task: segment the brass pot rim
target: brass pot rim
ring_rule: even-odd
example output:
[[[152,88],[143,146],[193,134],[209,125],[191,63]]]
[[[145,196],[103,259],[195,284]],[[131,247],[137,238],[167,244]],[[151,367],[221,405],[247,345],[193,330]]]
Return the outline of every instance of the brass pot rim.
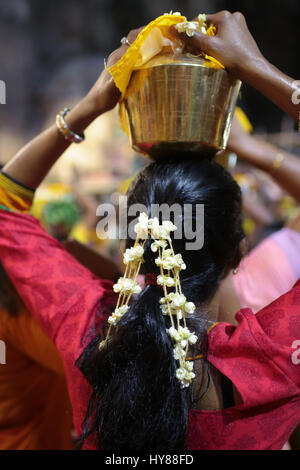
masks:
[[[156,67],[169,66],[178,66],[199,67],[212,69],[228,73],[226,70],[220,67],[215,63],[205,58],[201,55],[197,56],[190,54],[183,54],[177,55],[169,53],[167,54],[160,54],[152,58],[147,62],[136,69],[137,71]]]

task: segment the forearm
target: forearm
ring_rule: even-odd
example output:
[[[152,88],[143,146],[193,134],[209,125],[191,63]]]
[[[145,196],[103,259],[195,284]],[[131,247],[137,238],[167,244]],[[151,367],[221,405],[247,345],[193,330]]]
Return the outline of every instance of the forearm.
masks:
[[[244,81],[255,88],[266,97],[272,101],[286,113],[292,117],[297,123],[299,119],[300,105],[299,103],[300,91],[297,87],[297,82],[283,73],[265,59],[264,57],[255,59],[251,64],[247,64],[247,68],[242,66],[237,72],[237,75]]]
[[[54,125],[42,133],[30,142],[15,155],[6,165],[3,169],[4,173],[18,181],[20,183],[30,188],[35,189],[39,186],[53,165],[67,148],[70,144],[67,142],[54,124]],[[67,116],[66,121],[69,126],[74,132],[79,133],[83,131],[100,113],[96,113],[92,104],[88,98],[84,98]]]
[[[90,248],[80,243],[75,240],[69,240],[63,244],[69,253],[73,256],[84,266],[88,269],[96,276],[101,279],[111,280],[112,282],[116,282],[118,278],[122,275],[121,269],[114,261]]]
[[[300,202],[300,159],[294,155],[282,151],[277,147],[269,143],[261,141],[251,136],[243,136],[241,141],[236,141],[230,146],[230,150],[236,153],[244,161],[270,174],[279,185],[293,196],[296,200]],[[276,162],[280,161],[280,166],[276,169]],[[279,155],[281,155],[280,160],[278,160]]]

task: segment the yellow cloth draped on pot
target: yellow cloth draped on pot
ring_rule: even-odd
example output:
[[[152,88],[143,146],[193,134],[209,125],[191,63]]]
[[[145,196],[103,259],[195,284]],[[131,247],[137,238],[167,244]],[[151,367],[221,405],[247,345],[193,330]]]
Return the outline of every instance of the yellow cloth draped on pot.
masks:
[[[120,119],[122,129],[128,134],[128,127],[124,105],[123,101],[130,93],[136,90],[137,85],[141,87],[143,83],[135,84],[134,89],[130,88],[129,84],[132,72],[141,68],[146,63],[161,52],[164,47],[172,47],[174,41],[174,37],[170,32],[170,27],[187,20],[184,16],[169,14],[163,15],[148,24],[139,34],[136,39],[118,62],[108,69],[113,78],[116,85],[121,92],[120,105]],[[212,63],[214,67],[221,68],[225,68],[217,60],[204,54],[205,58]],[[207,30],[208,35],[214,36],[216,31],[215,27],[211,25]],[[147,72],[145,69],[144,80],[147,76]],[[140,78],[143,79],[143,74]]]

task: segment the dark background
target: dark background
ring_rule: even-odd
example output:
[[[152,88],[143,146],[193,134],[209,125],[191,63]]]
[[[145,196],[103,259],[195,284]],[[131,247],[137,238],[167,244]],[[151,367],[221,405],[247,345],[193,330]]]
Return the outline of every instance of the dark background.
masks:
[[[59,101],[67,96],[81,96],[93,82],[103,67],[103,58],[119,45],[120,38],[128,33],[130,29],[146,24],[157,16],[171,10],[180,12],[191,19],[200,12],[211,13],[221,9],[238,10],[245,14],[249,27],[264,55],[284,72],[296,79],[300,77],[299,47],[300,41],[300,0],[253,1],[249,0],[149,0],[50,0],[0,0],[0,79],[5,81],[7,86],[7,104],[0,107],[0,133],[13,128],[17,138],[21,140],[29,137],[43,126],[47,119],[53,119]],[[242,105],[249,116],[257,132],[264,133],[290,129],[293,125],[287,117],[271,103],[254,90],[244,85],[242,93]]]

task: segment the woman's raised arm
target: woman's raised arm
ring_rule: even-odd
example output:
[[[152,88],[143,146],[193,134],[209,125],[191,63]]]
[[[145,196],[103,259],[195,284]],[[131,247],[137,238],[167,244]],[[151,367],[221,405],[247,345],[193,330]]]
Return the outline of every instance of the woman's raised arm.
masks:
[[[259,49],[247,26],[244,16],[240,12],[232,13],[227,11],[223,11],[212,15],[207,15],[207,22],[216,26],[217,30],[216,36],[210,36],[196,32],[193,37],[189,37],[184,33],[178,33],[174,27],[172,27],[172,33],[182,39],[189,47],[197,52],[202,51],[214,57],[222,63],[228,71],[255,88],[273,102],[285,112],[297,121],[299,120],[300,104],[300,91],[299,82],[285,75],[274,66],[268,62]]]
[[[274,145],[268,142],[259,139],[246,133],[242,128],[236,118],[234,118],[227,149],[237,154],[240,159],[266,172],[285,190],[289,193],[300,203],[300,160],[298,156],[292,154],[282,150]]]
[[[39,186],[53,165],[70,144],[59,131],[55,124],[21,149],[3,169],[3,173],[7,175],[23,185],[34,190]],[[65,119],[68,126],[74,133],[78,134],[82,133],[85,129],[95,118],[114,107],[117,103],[120,96],[120,92],[116,87],[112,78],[108,71],[104,69],[97,81],[90,91],[68,115]],[[108,69],[121,58],[128,48],[127,44],[122,44],[122,46],[116,50],[110,55],[107,64]],[[128,36],[129,42],[133,42],[142,28],[136,30],[132,30]]]

